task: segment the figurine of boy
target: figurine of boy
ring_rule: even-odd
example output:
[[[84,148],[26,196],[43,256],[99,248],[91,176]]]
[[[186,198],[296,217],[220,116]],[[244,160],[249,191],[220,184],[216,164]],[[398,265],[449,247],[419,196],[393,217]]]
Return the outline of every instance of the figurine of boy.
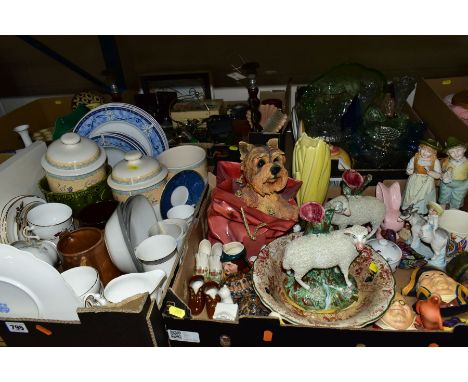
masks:
[[[437,151],[441,149],[440,143],[431,138],[420,141],[418,152],[412,157],[407,166],[406,172],[409,176],[404,193],[404,199],[401,208],[406,210],[412,203],[413,209],[417,210],[419,214],[423,215],[427,213],[427,203],[436,201],[436,195],[435,180],[441,178],[441,166],[437,156]]]
[[[427,205],[428,210],[428,214],[425,218],[427,222],[427,223],[424,227],[423,225],[423,230],[425,229],[429,229],[434,232],[438,227],[438,222],[439,216],[440,216],[444,213],[444,209],[438,204],[434,202],[429,202]]]
[[[458,209],[463,205],[465,197],[468,191],[468,161],[465,155],[467,144],[460,141],[454,137],[448,137],[446,144],[445,152],[448,156],[441,161],[442,173],[442,180],[440,184],[440,188],[439,203],[443,205],[445,208]]]

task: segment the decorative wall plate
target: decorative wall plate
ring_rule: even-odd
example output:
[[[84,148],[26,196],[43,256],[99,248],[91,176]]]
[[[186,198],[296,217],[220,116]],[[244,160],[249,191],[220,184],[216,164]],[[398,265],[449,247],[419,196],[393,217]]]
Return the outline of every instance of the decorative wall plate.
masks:
[[[277,239],[262,249],[254,265],[253,279],[255,288],[262,301],[268,308],[277,313],[284,319],[295,324],[320,327],[339,327],[358,328],[363,327],[379,319],[387,309],[394,295],[395,281],[390,267],[383,257],[371,249],[370,254],[363,254],[357,257],[351,265],[349,272],[356,282],[358,290],[358,300],[345,309],[329,313],[319,313],[312,311],[307,311],[292,303],[286,296],[284,285],[288,276],[282,268],[282,261],[286,245],[291,241],[299,237],[303,233],[294,233]],[[377,272],[373,275],[369,267],[373,262],[377,268]]]
[[[112,133],[123,134],[131,137],[141,145],[150,156],[157,156],[169,147],[165,133],[157,121],[149,114],[143,110],[133,105],[122,103],[109,103],[98,107],[87,113],[77,124],[73,131],[79,135],[91,138],[107,133]]]

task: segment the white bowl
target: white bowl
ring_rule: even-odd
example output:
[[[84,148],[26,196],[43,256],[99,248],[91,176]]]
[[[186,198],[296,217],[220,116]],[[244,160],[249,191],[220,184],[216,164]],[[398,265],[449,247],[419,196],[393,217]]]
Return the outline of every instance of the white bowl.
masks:
[[[460,240],[468,238],[468,212],[463,211],[456,209],[450,209],[445,211],[439,218],[438,222],[438,226],[446,230]]]
[[[367,244],[373,248],[377,252],[388,262],[393,272],[395,272],[398,265],[400,261],[402,256],[402,252],[398,245],[390,241],[383,239],[373,239],[368,241],[367,240]]]
[[[145,272],[157,269],[163,270],[167,275],[171,275],[174,264],[177,257],[177,242],[172,236],[166,235],[154,235],[145,240],[136,248],[135,253],[137,257],[143,264]]]
[[[170,175],[171,176],[183,170],[192,170],[197,171],[206,181],[207,177],[207,166],[206,151],[199,146],[193,145],[183,145],[171,148],[161,153],[157,158],[160,163],[166,167]]]
[[[139,272],[132,258],[132,256],[128,248],[122,224],[118,216],[121,205],[119,205],[106,224],[105,229],[105,241],[108,252],[113,263],[121,272],[126,273]]]

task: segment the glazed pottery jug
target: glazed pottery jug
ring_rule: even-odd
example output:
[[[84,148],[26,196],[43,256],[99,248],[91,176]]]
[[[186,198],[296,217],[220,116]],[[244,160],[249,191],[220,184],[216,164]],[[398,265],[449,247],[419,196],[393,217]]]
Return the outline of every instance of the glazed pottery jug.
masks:
[[[67,270],[74,267],[87,265],[96,268],[104,285],[106,285],[113,279],[121,274],[112,262],[110,258],[105,244],[103,231],[93,227],[86,227],[64,234],[60,239],[57,246],[59,253],[63,259],[63,269]]]

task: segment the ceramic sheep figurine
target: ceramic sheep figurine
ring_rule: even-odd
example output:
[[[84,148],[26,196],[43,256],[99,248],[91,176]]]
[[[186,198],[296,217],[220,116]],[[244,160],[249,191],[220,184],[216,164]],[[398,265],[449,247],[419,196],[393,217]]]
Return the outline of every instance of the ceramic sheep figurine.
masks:
[[[372,230],[368,235],[369,238],[375,233],[384,220],[385,214],[385,206],[383,202],[375,197],[369,196],[346,196],[342,195],[330,200],[330,201],[325,204],[325,209],[334,207],[335,213],[332,219],[331,223],[338,226],[340,230],[352,225],[362,225],[368,223],[372,224]]]
[[[306,235],[296,239],[291,242],[286,246],[282,264],[284,269],[289,273],[293,269],[295,279],[300,285],[306,289],[311,288],[301,280],[311,269],[324,269],[338,266],[343,274],[347,285],[351,287],[351,283],[348,277],[349,266],[359,254],[358,250],[363,250],[368,232],[366,227],[355,225],[347,229],[334,231],[328,234],[318,235]]]

